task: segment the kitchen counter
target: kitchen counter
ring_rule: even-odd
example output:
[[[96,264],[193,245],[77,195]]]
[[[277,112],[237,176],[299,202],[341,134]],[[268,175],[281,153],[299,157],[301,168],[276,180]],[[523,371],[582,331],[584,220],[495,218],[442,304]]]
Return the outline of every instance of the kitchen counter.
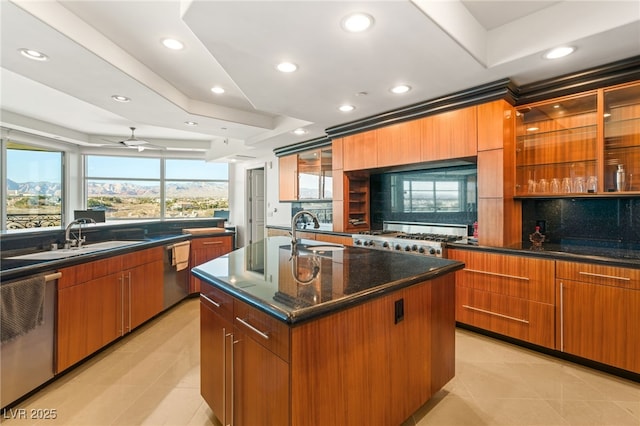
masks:
[[[294,324],[334,312],[384,294],[461,269],[464,265],[459,262],[431,257],[409,256],[402,254],[347,246],[342,250],[313,251],[308,248],[315,246],[328,246],[328,244],[312,240],[303,240],[299,247],[297,258],[291,257],[291,240],[286,237],[270,237],[191,269],[192,273],[206,284],[214,286],[288,324]],[[317,266],[317,277],[306,284],[295,283],[309,280]]]
[[[496,247],[477,245],[452,243],[447,246],[454,249],[476,250],[507,254],[512,254],[544,258],[554,260],[562,260],[591,263],[632,268],[640,268],[640,250],[629,247],[620,248],[569,244],[563,244],[543,243],[543,250],[530,250],[531,243],[519,243],[504,247]]]

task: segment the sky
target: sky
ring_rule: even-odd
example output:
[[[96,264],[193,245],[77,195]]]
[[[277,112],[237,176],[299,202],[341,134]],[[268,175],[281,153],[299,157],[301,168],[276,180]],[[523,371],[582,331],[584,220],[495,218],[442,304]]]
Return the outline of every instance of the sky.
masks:
[[[7,178],[17,183],[34,182],[46,182],[61,183],[61,152],[55,152],[17,150],[7,150]],[[113,157],[103,156],[89,156],[87,167],[87,176],[91,177],[124,178],[141,179],[160,179],[160,159],[154,158]],[[210,163],[200,160],[173,160],[167,159],[166,166],[166,179],[191,179],[195,180],[212,179],[228,180],[228,163]]]

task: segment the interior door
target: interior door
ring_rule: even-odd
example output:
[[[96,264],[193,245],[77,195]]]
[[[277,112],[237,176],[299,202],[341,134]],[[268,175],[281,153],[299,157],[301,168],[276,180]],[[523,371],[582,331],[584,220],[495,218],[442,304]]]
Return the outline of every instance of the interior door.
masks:
[[[249,193],[248,200],[250,216],[249,217],[249,227],[250,231],[249,240],[249,244],[253,242],[258,241],[264,238],[265,212],[265,199],[264,176],[264,168],[249,170]]]

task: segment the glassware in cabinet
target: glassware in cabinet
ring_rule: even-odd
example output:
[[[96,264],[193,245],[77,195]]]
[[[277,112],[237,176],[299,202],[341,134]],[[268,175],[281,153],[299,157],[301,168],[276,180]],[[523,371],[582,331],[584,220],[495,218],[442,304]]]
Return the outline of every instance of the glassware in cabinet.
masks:
[[[604,179],[604,191],[617,191],[616,178],[620,164],[624,174],[624,184],[621,190],[640,192],[640,83],[604,90],[604,148],[605,152]]]
[[[556,195],[597,192],[598,166],[597,96],[594,91],[577,96],[558,99],[548,102],[528,105],[517,109],[516,145],[516,196]]]

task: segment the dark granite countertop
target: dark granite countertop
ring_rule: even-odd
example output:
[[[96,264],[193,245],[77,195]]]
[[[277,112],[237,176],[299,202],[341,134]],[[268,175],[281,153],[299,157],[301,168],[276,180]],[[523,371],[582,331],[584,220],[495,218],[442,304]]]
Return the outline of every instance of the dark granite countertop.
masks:
[[[561,260],[601,264],[611,266],[616,266],[634,268],[640,268],[640,250],[633,246],[628,246],[610,247],[596,244],[592,245],[568,243],[560,244],[547,243],[543,244],[543,250],[531,250],[531,243],[519,243],[504,247],[496,247],[467,244],[461,244],[451,243],[448,248],[486,251],[505,254],[529,256],[545,258],[553,260]]]
[[[180,234],[176,235],[162,235],[152,236],[128,246],[117,248],[101,250],[97,252],[82,254],[75,256],[51,260],[29,260],[11,259],[3,258],[13,255],[10,253],[3,252],[3,257],[0,261],[0,281],[5,282],[16,279],[45,272],[51,272],[56,270],[62,268],[111,257],[158,246],[191,239],[192,236],[188,234]]]
[[[330,313],[401,288],[461,269],[464,263],[432,257],[411,256],[406,254],[352,247],[337,251],[323,250],[313,251],[312,246],[327,246],[328,244],[312,240],[301,240],[297,257],[292,258],[289,237],[270,237],[193,268],[192,274],[204,281],[204,285],[212,285],[288,324],[294,324]]]

